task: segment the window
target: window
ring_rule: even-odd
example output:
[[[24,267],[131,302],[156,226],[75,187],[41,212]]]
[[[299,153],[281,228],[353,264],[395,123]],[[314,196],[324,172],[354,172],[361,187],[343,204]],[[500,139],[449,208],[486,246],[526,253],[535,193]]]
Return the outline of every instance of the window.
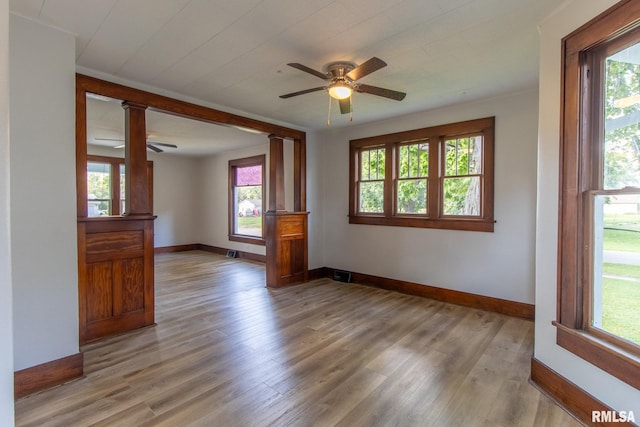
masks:
[[[361,224],[457,229],[479,231],[493,231],[493,155],[494,117],[354,140],[350,141],[350,223]]]
[[[444,157],[443,162],[444,168],[443,179],[443,215],[478,217],[481,211],[480,205],[481,201],[480,194],[482,174],[482,169],[481,171],[483,136],[469,136],[461,138],[447,139],[444,144]]]
[[[398,147],[398,178],[396,184],[396,212],[399,214],[427,214],[427,194],[428,178],[429,156],[429,146],[428,141],[419,141],[421,142],[400,144]]]
[[[121,158],[116,158],[101,156],[87,155],[87,189],[88,217],[111,216],[123,215],[125,209],[125,160]],[[153,177],[153,163],[148,160],[149,188],[150,204],[153,205],[152,193]]]
[[[265,170],[265,155],[251,157],[229,161],[229,236],[230,240],[264,245],[263,234],[263,213],[264,209],[263,186]]]
[[[373,147],[364,149],[359,152],[360,160],[360,169],[358,184],[359,203],[358,204],[360,213],[380,213],[384,211],[384,207],[383,203],[384,197],[385,169],[385,151],[384,147]]]
[[[560,209],[559,230],[559,290],[557,330],[557,342],[561,346],[633,386],[640,389],[640,286],[640,267],[636,260],[640,259],[640,4],[636,2],[622,2],[564,40],[564,87]]]
[[[89,161],[87,164],[87,179],[88,201],[88,217],[107,216],[112,214],[112,206],[113,202],[112,195],[112,182],[111,163]]]

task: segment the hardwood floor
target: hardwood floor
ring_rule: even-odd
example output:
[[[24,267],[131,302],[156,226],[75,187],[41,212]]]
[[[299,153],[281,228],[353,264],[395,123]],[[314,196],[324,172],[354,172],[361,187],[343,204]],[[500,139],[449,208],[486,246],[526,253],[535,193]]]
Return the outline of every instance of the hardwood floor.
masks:
[[[576,426],[581,425],[527,382],[533,343],[533,322],[363,286],[322,279],[298,286],[274,290],[266,289],[263,264],[196,251],[156,255],[156,317],[157,325],[84,346],[86,377],[16,401],[16,426],[289,426]]]

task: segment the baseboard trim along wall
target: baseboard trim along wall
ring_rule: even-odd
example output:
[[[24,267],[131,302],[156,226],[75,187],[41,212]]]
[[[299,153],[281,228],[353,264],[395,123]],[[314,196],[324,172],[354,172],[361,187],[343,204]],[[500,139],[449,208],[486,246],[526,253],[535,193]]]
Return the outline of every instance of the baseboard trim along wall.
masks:
[[[59,359],[55,360],[14,372],[14,397],[18,399],[39,391],[43,390],[80,378],[84,375],[83,364],[83,353],[78,353]]]
[[[419,284],[416,283],[381,277],[360,273],[351,272],[351,281],[360,284],[385,289],[459,305],[503,314],[528,320],[534,320],[535,314],[535,305],[491,297]],[[332,278],[336,270],[331,268],[324,267],[308,271],[310,280],[325,277]]]
[[[586,425],[593,426],[627,425],[632,426],[636,424],[628,422],[622,422],[623,414],[626,419],[626,414],[618,413],[612,409],[541,362],[534,357],[531,357],[531,371],[530,382],[543,393],[553,400],[574,417]],[[608,418],[610,422],[604,421],[598,421],[598,419],[604,420]],[[614,416],[618,421],[613,421]]]
[[[480,295],[436,287],[360,273],[351,272],[351,281],[360,284],[399,292],[463,306],[499,313],[528,320],[534,320],[535,314],[535,308],[534,304],[529,304]],[[155,248],[155,253],[163,253],[193,250],[201,250],[219,254],[226,255],[228,249],[202,244],[192,244],[175,246]],[[309,270],[308,280],[314,280],[322,278],[333,278],[336,269],[324,267]],[[236,250],[236,257],[261,262],[266,262],[266,256]]]
[[[170,253],[186,251],[199,250],[199,244],[189,244],[185,245],[180,245],[160,247],[154,247],[154,254]]]
[[[200,250],[217,254],[226,255],[229,249],[220,247],[202,244],[194,244],[180,245],[161,247],[156,247],[154,250],[155,254],[178,252],[196,250]],[[245,259],[264,263],[266,260],[266,256],[238,250],[234,249],[237,258]]]

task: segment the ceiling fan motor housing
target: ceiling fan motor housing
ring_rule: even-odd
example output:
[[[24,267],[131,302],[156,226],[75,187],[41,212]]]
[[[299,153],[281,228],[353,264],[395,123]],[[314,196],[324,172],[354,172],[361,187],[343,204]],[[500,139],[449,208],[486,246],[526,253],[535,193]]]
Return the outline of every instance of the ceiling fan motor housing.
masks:
[[[339,61],[341,62],[334,62],[330,63],[325,67],[327,74],[331,77],[332,81],[340,81],[350,82],[354,81],[345,76],[357,66],[353,63]]]

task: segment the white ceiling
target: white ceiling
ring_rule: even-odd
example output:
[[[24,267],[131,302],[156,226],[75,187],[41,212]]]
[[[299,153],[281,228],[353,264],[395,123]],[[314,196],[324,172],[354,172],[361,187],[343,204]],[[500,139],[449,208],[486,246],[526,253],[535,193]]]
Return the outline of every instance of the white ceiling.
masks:
[[[147,141],[178,145],[177,149],[159,146],[165,153],[192,156],[200,156],[214,154],[232,149],[236,149],[268,143],[268,139],[266,135],[249,132],[226,126],[212,124],[171,115],[147,109],[146,115]],[[124,151],[121,146],[124,142],[124,111],[121,105],[121,101],[104,97],[95,97],[87,96],[87,135],[88,143],[94,145],[114,148],[114,156],[123,155]]]
[[[389,65],[363,78],[363,83],[406,92],[408,96],[400,102],[365,94],[355,94],[353,100],[353,123],[361,123],[536,87],[538,78],[538,43],[537,24],[561,4],[560,0],[156,0],[10,0],[12,12],[67,30],[77,35],[76,57],[79,68],[158,88],[245,113],[249,116],[272,120],[306,130],[326,128],[328,94],[322,91],[282,100],[278,95],[324,85],[319,78],[287,66],[287,62],[298,62],[320,71],[329,62],[341,60],[361,63],[376,55]],[[331,120],[331,127],[349,126],[348,115],[340,115],[335,100]]]

